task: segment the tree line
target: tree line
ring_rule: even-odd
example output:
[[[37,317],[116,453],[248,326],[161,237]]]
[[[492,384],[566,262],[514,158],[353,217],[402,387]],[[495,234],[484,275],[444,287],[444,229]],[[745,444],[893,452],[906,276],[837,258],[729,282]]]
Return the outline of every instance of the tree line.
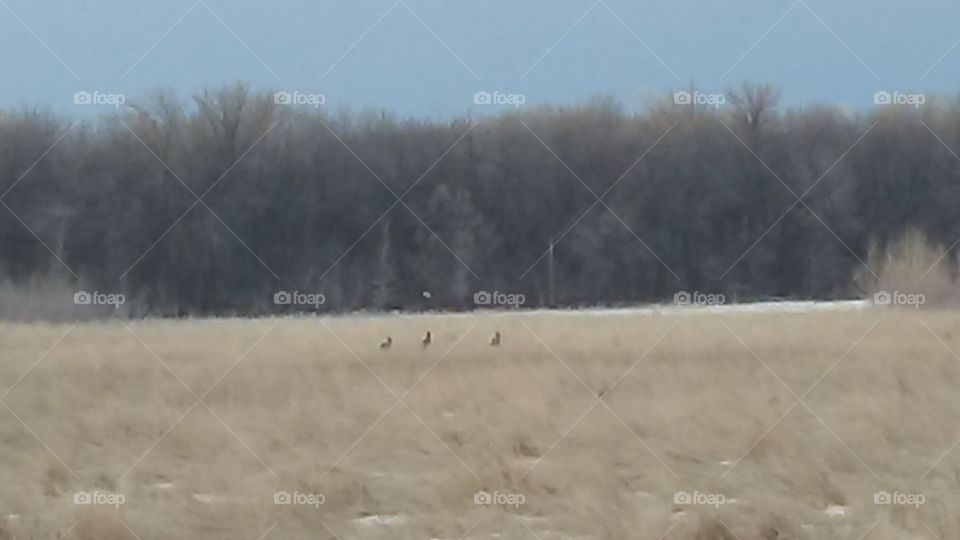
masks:
[[[522,298],[526,306],[612,305],[671,300],[678,291],[698,291],[743,300],[774,297],[833,298],[856,295],[852,277],[865,269],[868,251],[915,227],[946,247],[960,239],[960,100],[929,100],[921,106],[882,106],[857,113],[826,105],[791,109],[779,106],[776,89],[748,83],[731,91],[722,107],[658,99],[637,113],[608,97],[562,107],[526,107],[493,116],[466,115],[450,120],[404,119],[383,111],[355,111],[280,105],[273,95],[238,84],[199,93],[186,101],[161,91],[98,119],[78,122],[36,109],[0,112],[0,278],[15,286],[49,282],[69,283],[73,289],[122,293],[133,312],[146,315],[260,314],[302,310],[409,309],[471,309],[481,291]],[[300,305],[274,301],[281,292],[322,295],[322,305]]]

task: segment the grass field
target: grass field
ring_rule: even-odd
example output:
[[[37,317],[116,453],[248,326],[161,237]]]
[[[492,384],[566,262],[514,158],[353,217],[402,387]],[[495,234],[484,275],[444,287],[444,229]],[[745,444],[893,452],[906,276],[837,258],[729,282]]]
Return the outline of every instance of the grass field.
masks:
[[[954,312],[878,309],[847,312],[597,316],[499,315],[209,321],[163,321],[0,325],[0,538],[109,540],[118,539],[480,538],[589,539],[959,538],[960,518],[960,360],[960,316]],[[501,347],[489,347],[488,338],[496,329],[504,334]],[[435,342],[424,350],[419,337],[431,329]],[[395,341],[388,351],[378,345],[389,334]]]

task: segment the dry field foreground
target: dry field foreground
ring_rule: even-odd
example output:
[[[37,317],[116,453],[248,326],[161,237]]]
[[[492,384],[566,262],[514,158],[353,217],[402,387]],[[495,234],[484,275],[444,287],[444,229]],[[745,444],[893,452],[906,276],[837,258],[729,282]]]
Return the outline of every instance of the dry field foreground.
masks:
[[[190,322],[182,321],[111,322],[76,325],[0,325],[0,538],[111,540],[360,538],[477,539],[587,539],[960,538],[960,377],[960,316],[952,312],[872,309],[858,312],[652,316],[488,315]],[[497,328],[504,334],[502,347],[488,347],[487,338]],[[277,492],[289,492],[293,502],[322,504],[274,504]],[[435,344],[422,350],[418,339],[429,328]],[[377,347],[386,334],[397,340],[388,352]],[[479,491],[490,493],[493,504],[475,503]]]

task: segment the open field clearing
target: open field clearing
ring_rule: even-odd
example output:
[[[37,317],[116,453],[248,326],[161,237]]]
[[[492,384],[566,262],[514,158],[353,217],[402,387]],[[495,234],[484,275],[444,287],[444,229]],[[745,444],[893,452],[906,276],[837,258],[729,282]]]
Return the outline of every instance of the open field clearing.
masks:
[[[539,314],[256,320],[201,324],[196,321],[165,321],[0,325],[0,538],[93,540],[183,538],[246,539],[463,538],[602,539],[960,538],[960,412],[960,316],[955,312],[876,308],[796,313],[623,314],[613,317]],[[487,344],[496,329],[504,336],[499,348]],[[430,329],[434,342],[424,349],[419,340]],[[389,350],[378,346],[388,335],[394,339]]]

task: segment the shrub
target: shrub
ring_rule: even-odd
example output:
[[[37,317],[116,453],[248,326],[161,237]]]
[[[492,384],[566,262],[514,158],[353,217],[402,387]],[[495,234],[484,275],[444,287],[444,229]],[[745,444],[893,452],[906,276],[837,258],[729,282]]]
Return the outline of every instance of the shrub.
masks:
[[[856,278],[859,289],[880,303],[881,298],[892,299],[891,304],[903,304],[902,299],[910,297],[922,299],[919,305],[932,306],[950,304],[960,299],[955,281],[956,265],[945,252],[943,245],[933,243],[921,229],[912,228],[882,248],[875,244],[869,250],[866,264],[870,269],[862,268]],[[897,301],[898,294],[901,301]]]

